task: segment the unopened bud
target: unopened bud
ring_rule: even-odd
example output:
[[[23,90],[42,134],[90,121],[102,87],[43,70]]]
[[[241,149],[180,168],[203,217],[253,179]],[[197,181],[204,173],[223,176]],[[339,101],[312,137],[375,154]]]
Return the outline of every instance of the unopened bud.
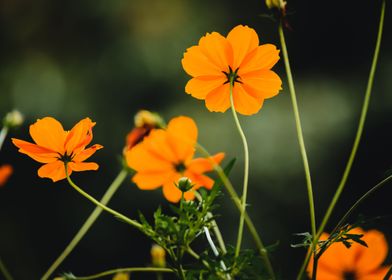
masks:
[[[24,121],[24,117],[18,110],[14,110],[6,114],[3,121],[4,121],[4,126],[11,128],[20,126],[23,122]]]
[[[266,4],[269,9],[276,8],[280,10],[285,10],[286,6],[286,1],[280,0],[266,0]]]
[[[119,272],[115,274],[113,278],[113,280],[130,280],[130,274],[128,273],[123,272]]]
[[[165,125],[163,119],[156,113],[151,112],[147,110],[141,110],[135,115],[134,119],[135,127],[139,127],[138,128],[142,127],[159,128],[163,128]]]
[[[186,192],[190,190],[191,190],[194,185],[191,180],[187,177],[181,177],[178,181],[176,185],[181,191],[182,192]]]
[[[151,252],[152,264],[155,267],[162,267],[160,268],[166,267],[166,261],[165,257],[166,253],[164,249],[160,246],[156,244],[154,244],[151,249],[150,254]]]

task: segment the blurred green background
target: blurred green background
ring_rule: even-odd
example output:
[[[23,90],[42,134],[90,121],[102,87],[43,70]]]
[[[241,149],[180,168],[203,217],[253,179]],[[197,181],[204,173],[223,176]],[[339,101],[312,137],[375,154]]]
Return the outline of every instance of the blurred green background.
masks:
[[[159,112],[166,120],[179,115],[192,116],[199,126],[199,141],[212,152],[226,151],[227,161],[234,157],[238,159],[231,177],[239,192],[241,188],[243,163],[242,146],[230,113],[209,113],[202,102],[183,93],[188,77],[180,65],[183,52],[207,32],[217,31],[224,35],[237,24],[245,24],[257,29],[261,42],[279,45],[276,23],[259,15],[269,13],[262,0],[233,1],[135,0],[91,1],[27,0],[0,0],[0,112],[2,116],[15,107],[27,116],[23,127],[11,133],[11,137],[29,139],[28,126],[38,118],[51,115],[61,121],[67,130],[86,115],[97,122],[93,142],[106,146],[92,157],[100,166],[99,172],[86,172],[73,175],[74,180],[88,192],[99,199],[121,168],[120,158],[126,135],[133,125],[133,116],[140,108]],[[331,2],[288,1],[289,18],[292,29],[286,33],[314,186],[317,220],[321,220],[342,174],[355,134],[375,42],[381,0]],[[304,249],[292,249],[289,245],[301,241],[292,234],[310,230],[306,188],[285,73],[282,60],[273,68],[284,80],[283,90],[278,96],[265,102],[262,110],[256,116],[240,118],[251,150],[249,204],[249,210],[266,244],[279,244],[272,256],[274,267],[283,279],[293,279],[303,259]],[[15,170],[7,185],[0,190],[0,255],[16,279],[38,279],[66,246],[94,207],[69,187],[65,181],[54,184],[49,179],[40,179],[36,174],[39,164],[20,154],[7,138],[0,155],[0,164],[11,163]],[[391,172],[392,82],[392,58],[391,15],[387,9],[384,36],[372,99],[363,137],[349,181],[329,225],[329,231],[355,200]],[[87,275],[115,267],[149,265],[151,242],[140,233],[104,213],[80,244],[61,266],[58,272],[72,272],[76,275]],[[148,218],[160,204],[166,209],[168,204],[159,190],[151,192],[140,191],[128,178],[111,202],[111,206],[135,218],[139,208]],[[383,216],[375,222],[366,226],[384,231],[392,247],[392,184],[370,198],[357,212],[371,218]],[[218,222],[228,243],[235,244],[238,214],[225,193],[220,202]],[[252,241],[246,232],[244,246],[252,247]],[[132,279],[148,279],[148,275],[138,274]]]

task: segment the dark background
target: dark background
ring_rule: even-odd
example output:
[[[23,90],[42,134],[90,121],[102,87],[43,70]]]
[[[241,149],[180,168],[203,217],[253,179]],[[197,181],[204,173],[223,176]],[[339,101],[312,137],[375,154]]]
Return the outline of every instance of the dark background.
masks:
[[[188,115],[195,119],[199,127],[199,140],[212,152],[226,151],[227,159],[237,157],[237,163],[230,178],[240,192],[243,163],[242,146],[230,113],[209,113],[203,103],[183,93],[188,78],[180,63],[184,51],[198,41],[206,32],[217,31],[224,35],[237,24],[245,24],[257,29],[261,43],[279,44],[276,23],[258,15],[269,13],[262,1],[211,1],[153,0],[115,1],[0,0],[0,110],[1,116],[15,107],[27,117],[24,125],[9,136],[29,140],[28,126],[38,118],[51,115],[61,121],[67,130],[87,115],[97,122],[93,142],[106,146],[92,157],[100,166],[99,172],[86,172],[73,175],[74,181],[98,199],[120,170],[120,158],[126,133],[133,127],[133,115],[141,108],[159,112],[166,120],[179,115]],[[381,1],[288,1],[292,31],[286,31],[286,35],[313,180],[317,219],[320,222],[340,179],[352,145],[358,121],[374,47]],[[291,249],[290,244],[300,242],[292,233],[310,231],[307,196],[303,169],[296,137],[295,126],[283,64],[282,60],[273,68],[283,79],[283,91],[276,97],[265,102],[263,109],[253,117],[240,117],[249,142],[251,154],[251,168],[248,210],[266,244],[280,243],[272,257],[274,267],[283,279],[293,279],[303,259],[304,249]],[[0,164],[11,163],[15,170],[7,185],[0,189],[0,255],[16,279],[38,279],[62,251],[94,208],[90,203],[71,189],[65,181],[55,183],[37,176],[38,163],[19,153],[7,138],[1,151]],[[360,196],[391,172],[392,82],[392,47],[390,11],[387,7],[384,35],[371,103],[362,141],[347,186],[327,227],[328,231]],[[61,266],[58,272],[72,272],[76,275],[86,275],[117,267],[149,265],[151,242],[140,233],[104,213],[78,246]],[[160,190],[149,192],[140,191],[128,178],[109,205],[130,217],[136,217],[138,208],[149,218],[158,206],[168,207]],[[365,227],[382,229],[392,245],[392,185],[390,184],[368,199],[355,214],[381,218]],[[218,221],[226,241],[234,245],[236,239],[238,214],[226,194],[220,201]],[[254,244],[246,232],[244,245],[250,247]],[[149,279],[146,274],[135,274],[132,279]]]

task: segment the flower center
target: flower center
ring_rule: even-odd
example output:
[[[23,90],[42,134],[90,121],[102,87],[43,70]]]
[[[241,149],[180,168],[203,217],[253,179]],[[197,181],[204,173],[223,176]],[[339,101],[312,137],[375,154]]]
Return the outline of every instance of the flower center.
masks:
[[[234,72],[230,66],[228,66],[229,70],[228,72],[222,71],[222,73],[224,73],[227,79],[224,84],[229,83],[230,83],[233,87],[235,82],[241,83],[243,82],[239,80],[241,79],[240,76],[239,77],[238,72],[239,68],[237,68]]]
[[[346,280],[355,280],[357,279],[356,274],[354,271],[347,271],[343,273],[343,279]]]
[[[182,162],[175,164],[175,170],[179,173],[183,173],[186,169],[186,167],[183,162]]]
[[[59,159],[65,163],[71,162],[73,157],[72,155],[64,154],[65,155],[60,155]]]

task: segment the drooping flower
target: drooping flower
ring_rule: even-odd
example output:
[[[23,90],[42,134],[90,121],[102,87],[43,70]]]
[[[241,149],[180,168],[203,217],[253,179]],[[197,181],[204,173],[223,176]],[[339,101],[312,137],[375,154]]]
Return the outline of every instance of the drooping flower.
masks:
[[[64,131],[62,124],[52,117],[47,117],[37,120],[34,124],[30,125],[29,133],[36,144],[13,138],[12,139],[13,144],[18,147],[20,152],[25,154],[44,165],[39,168],[38,173],[39,177],[44,178],[51,178],[54,182],[66,178],[64,163],[67,163],[68,171],[68,175],[75,171],[97,170],[99,166],[93,162],[83,162],[104,146],[96,144],[88,148],[85,147],[91,142],[93,137],[92,129],[96,124],[90,118],[86,118],[80,121],[69,131]]]
[[[154,267],[159,267],[161,268],[166,267],[166,253],[163,247],[160,246],[156,244],[154,244],[151,248],[150,252],[151,256],[152,264]]]
[[[259,45],[259,39],[257,34],[254,29],[242,25],[238,25],[232,29],[226,37],[216,32],[208,33],[201,38],[197,46],[193,46],[187,49],[182,60],[182,65],[184,69],[189,75],[193,77],[187,84],[185,88],[185,92],[198,99],[205,100],[206,107],[211,111],[224,112],[230,107],[230,81],[233,81],[233,98],[235,110],[244,115],[251,115],[256,113],[260,110],[265,99],[271,98],[278,94],[282,83],[278,75],[270,69],[279,61],[279,52],[274,45],[270,44]]]
[[[137,172],[132,179],[141,190],[152,190],[162,186],[164,195],[166,199],[172,202],[178,202],[182,195],[181,191],[175,185],[181,177],[188,177],[194,185],[191,191],[184,192],[184,198],[191,201],[194,197],[193,191],[203,186],[208,189],[212,188],[214,181],[203,173],[214,170],[209,158],[194,158],[195,148],[198,131],[195,122],[189,117],[180,116],[171,120],[166,129],[155,129],[140,143],[130,150],[126,152],[126,159],[129,166]],[[218,153],[211,158],[217,165],[224,158],[224,153]]]
[[[130,278],[130,274],[126,272],[120,272],[116,273],[112,279],[115,280],[129,280]]]
[[[13,173],[13,169],[11,165],[9,164],[5,164],[0,166],[0,187],[4,186],[6,182],[7,182],[9,178],[12,174]]]
[[[374,230],[364,231],[359,228],[354,228],[348,233],[353,234],[363,234],[362,240],[365,241],[368,247],[366,247],[354,242],[350,248],[348,248],[341,242],[333,243],[321,256],[318,262],[317,273],[317,280],[368,280],[383,279],[390,267],[384,266],[382,265],[386,258],[388,253],[388,245],[384,236],[380,231]],[[309,275],[311,275],[313,268],[313,260],[311,259],[307,269]],[[329,235],[327,233],[323,233],[320,238],[320,240],[327,240]]]

